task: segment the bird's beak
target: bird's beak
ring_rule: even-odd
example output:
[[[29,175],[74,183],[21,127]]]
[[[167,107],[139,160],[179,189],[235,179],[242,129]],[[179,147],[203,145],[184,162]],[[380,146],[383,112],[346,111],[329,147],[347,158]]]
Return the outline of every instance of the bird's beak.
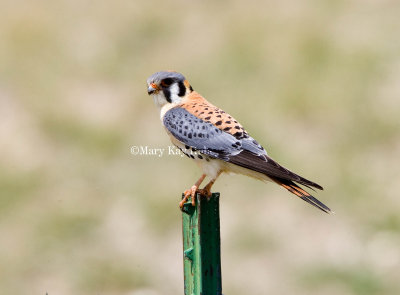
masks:
[[[154,83],[151,83],[148,87],[148,94],[150,95],[154,93],[155,91],[159,90],[158,86]]]

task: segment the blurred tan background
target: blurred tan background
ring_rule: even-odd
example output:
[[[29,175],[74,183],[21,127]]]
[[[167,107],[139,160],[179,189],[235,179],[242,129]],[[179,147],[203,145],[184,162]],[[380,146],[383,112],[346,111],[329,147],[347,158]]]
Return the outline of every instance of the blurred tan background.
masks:
[[[0,294],[125,294],[134,295],[183,294],[180,194],[200,176],[198,168],[187,159],[176,156],[135,156],[130,153],[130,146],[168,148],[170,142],[161,127],[156,108],[146,92],[146,77],[159,70],[174,69],[184,74],[194,88],[215,104],[234,115],[267,149],[271,156],[292,170],[323,185],[325,190],[315,195],[337,213],[329,217],[276,186],[240,176],[222,176],[213,188],[221,193],[222,266],[224,294],[276,294],[373,295],[400,294],[400,159],[400,6],[398,1],[196,1],[5,1],[1,3],[0,20]]]

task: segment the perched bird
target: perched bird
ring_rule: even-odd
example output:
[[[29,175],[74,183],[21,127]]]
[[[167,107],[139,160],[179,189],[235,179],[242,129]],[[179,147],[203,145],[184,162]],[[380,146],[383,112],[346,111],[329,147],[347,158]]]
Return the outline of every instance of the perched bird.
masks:
[[[299,184],[311,189],[316,188],[322,190],[321,186],[298,175],[285,168],[268,156],[266,151],[256,140],[252,138],[237,120],[227,113],[212,104],[194,90],[182,74],[172,71],[162,71],[153,74],[147,80],[148,94],[152,96],[156,105],[159,109],[162,123],[172,142],[176,146],[186,155],[195,161],[202,170],[203,174],[193,186],[184,192],[184,197],[180,204],[180,208],[191,197],[192,204],[195,205],[195,194],[198,192],[207,197],[211,196],[211,187],[222,172],[230,172],[242,174],[265,181],[273,181],[308,203],[327,213],[332,212],[329,208],[299,186]],[[207,175],[212,180],[202,189],[198,189]]]

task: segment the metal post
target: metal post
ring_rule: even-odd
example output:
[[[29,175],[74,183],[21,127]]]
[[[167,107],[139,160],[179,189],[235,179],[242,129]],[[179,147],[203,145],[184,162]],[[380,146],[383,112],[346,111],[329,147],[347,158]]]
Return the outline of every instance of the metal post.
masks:
[[[213,193],[209,200],[205,197],[197,194],[196,207],[192,206],[190,200],[184,204],[182,216],[183,224],[184,276],[184,285],[185,295],[222,295],[221,270],[220,241],[219,195],[219,193]]]

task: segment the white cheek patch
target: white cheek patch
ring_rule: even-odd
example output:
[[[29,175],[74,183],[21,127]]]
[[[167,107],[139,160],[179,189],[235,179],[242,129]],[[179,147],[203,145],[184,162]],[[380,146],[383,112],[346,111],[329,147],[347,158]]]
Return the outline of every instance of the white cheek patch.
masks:
[[[171,104],[175,105],[180,103],[181,102],[183,97],[181,97],[178,95],[180,91],[179,86],[177,83],[175,83],[169,87],[170,97],[171,102],[168,102],[162,90],[160,90],[152,95],[154,100],[155,105],[160,109],[167,104]]]
[[[173,103],[179,103],[181,100],[182,99],[178,94],[180,90],[178,85],[179,84],[175,83],[174,84],[170,86],[169,91],[170,89],[170,94],[171,94],[170,98],[172,102]]]
[[[161,92],[160,92],[156,94],[153,94],[153,97],[155,105],[159,108],[160,108],[168,102],[166,100],[163,93]]]

